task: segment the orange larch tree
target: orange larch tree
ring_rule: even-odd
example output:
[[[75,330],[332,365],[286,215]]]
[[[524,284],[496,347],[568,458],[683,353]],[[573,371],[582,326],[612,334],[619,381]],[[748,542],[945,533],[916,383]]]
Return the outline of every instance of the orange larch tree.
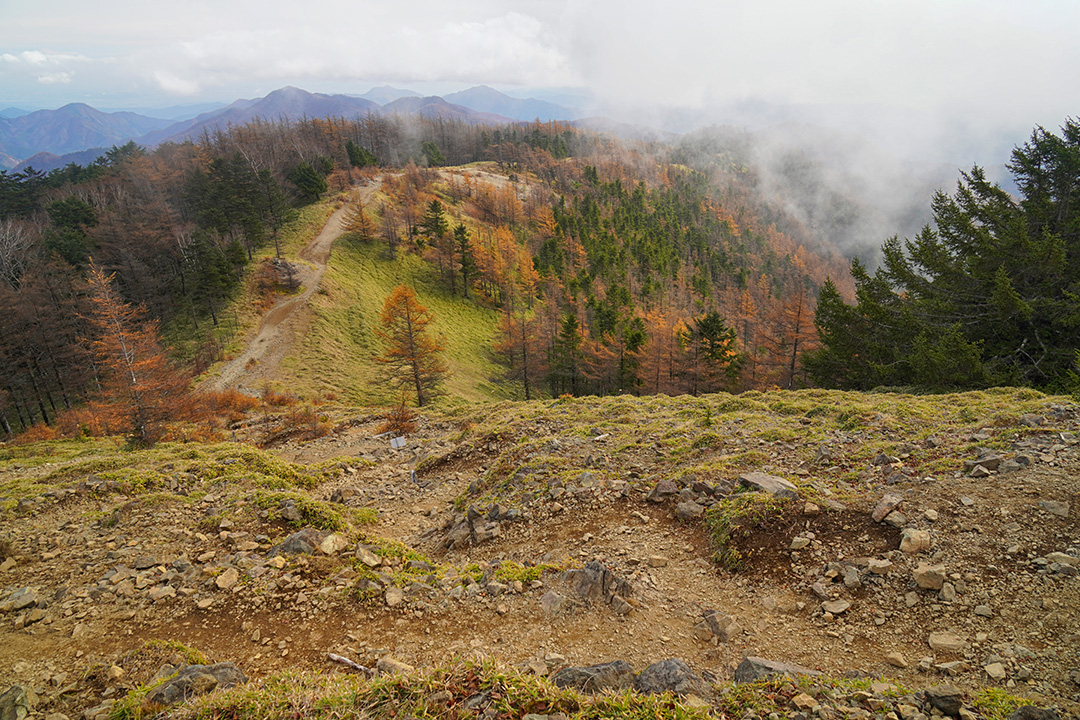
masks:
[[[432,398],[449,372],[449,368],[442,355],[445,349],[444,338],[434,338],[428,332],[428,327],[433,319],[432,313],[419,302],[413,289],[405,285],[398,285],[385,300],[381,316],[382,327],[375,330],[376,334],[384,344],[384,352],[375,358],[382,365],[384,377],[400,392],[410,387],[416,393],[417,405],[422,406]]]
[[[105,426],[130,433],[141,444],[152,444],[162,437],[167,421],[183,418],[191,412],[193,404],[190,392],[190,378],[169,361],[162,346],[156,322],[146,320],[143,308],[123,302],[113,284],[113,275],[108,275],[91,260],[88,276],[91,306],[85,318],[93,333],[88,343],[97,366],[101,392],[93,407],[101,417]]]

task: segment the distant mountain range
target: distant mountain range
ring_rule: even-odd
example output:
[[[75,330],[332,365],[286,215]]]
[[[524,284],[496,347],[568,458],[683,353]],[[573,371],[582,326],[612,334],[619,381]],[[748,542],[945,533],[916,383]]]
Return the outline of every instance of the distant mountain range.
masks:
[[[107,148],[133,140],[141,145],[152,147],[167,141],[182,142],[219,128],[245,124],[257,119],[272,121],[319,117],[355,117],[373,113],[423,116],[474,123],[503,124],[537,119],[567,121],[580,118],[580,111],[542,100],[513,98],[484,85],[442,97],[424,97],[412,91],[385,86],[370,91],[363,96],[313,93],[293,87],[279,89],[262,98],[240,100],[179,121],[127,112],[104,113],[82,103],[70,104],[56,110],[43,110],[27,113],[13,107],[0,112],[0,169],[24,169],[51,170],[71,163],[86,164],[102,154]],[[178,112],[180,108],[170,108],[168,112]]]
[[[60,154],[80,151],[96,147],[107,147],[124,142],[169,125],[169,120],[150,118],[130,112],[104,113],[82,103],[72,103],[56,110],[41,110],[11,118],[0,118],[0,153],[16,158],[23,159],[41,152]]]

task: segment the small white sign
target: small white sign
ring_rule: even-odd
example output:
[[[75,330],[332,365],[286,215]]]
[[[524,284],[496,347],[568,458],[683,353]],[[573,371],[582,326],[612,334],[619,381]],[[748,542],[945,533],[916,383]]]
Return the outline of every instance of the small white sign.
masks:
[[[406,438],[403,436],[399,436],[391,439],[391,447],[394,449],[400,449],[406,446]]]

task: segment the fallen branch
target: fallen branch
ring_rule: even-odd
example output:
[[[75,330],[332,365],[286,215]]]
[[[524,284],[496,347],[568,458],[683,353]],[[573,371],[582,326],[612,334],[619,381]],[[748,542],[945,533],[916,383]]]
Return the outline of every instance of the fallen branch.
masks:
[[[350,668],[364,673],[369,677],[374,676],[374,671],[347,658],[333,653],[328,653],[328,659],[334,662],[345,665]]]

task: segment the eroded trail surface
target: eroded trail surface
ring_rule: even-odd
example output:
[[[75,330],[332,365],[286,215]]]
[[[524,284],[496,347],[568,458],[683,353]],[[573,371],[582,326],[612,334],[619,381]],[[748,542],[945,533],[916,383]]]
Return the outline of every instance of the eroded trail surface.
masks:
[[[0,530],[13,538],[10,560],[0,568],[0,680],[40,688],[41,706],[69,713],[118,697],[154,676],[130,655],[149,640],[183,642],[258,679],[289,669],[343,671],[328,659],[331,653],[371,666],[390,660],[431,667],[454,657],[489,656],[538,673],[620,659],[640,670],[655,661],[679,657],[704,676],[725,680],[744,656],[764,656],[843,676],[884,677],[914,689],[949,681],[971,693],[988,684],[1075,712],[1079,708],[1080,610],[1080,407],[1047,406],[1025,426],[1001,416],[999,424],[936,425],[932,437],[909,436],[897,419],[863,412],[856,428],[823,430],[823,412],[715,416],[708,429],[699,424],[700,397],[654,400],[598,400],[494,406],[467,418],[427,416],[403,447],[391,447],[374,416],[348,416],[325,438],[279,446],[276,458],[237,443],[171,456],[142,471],[153,494],[122,485],[94,467],[65,477],[61,489],[32,498]],[[737,573],[717,565],[702,512],[748,497],[743,468],[723,469],[734,458],[797,481],[799,498],[779,507],[765,502],[735,544],[744,559]],[[354,521],[352,529],[318,531],[316,550],[281,549],[300,527],[329,524],[336,514]],[[577,570],[598,563],[618,598],[583,594]],[[731,620],[720,636],[701,624],[712,610]],[[748,423],[763,423],[791,440],[767,440]]]
[[[257,332],[243,351],[224,365],[217,376],[206,381],[209,389],[219,392],[229,388],[249,392],[257,392],[263,383],[276,379],[282,360],[288,356],[298,338],[302,338],[310,318],[310,299],[317,290],[328,263],[333,243],[341,236],[343,220],[352,205],[346,204],[333,213],[317,236],[299,254],[300,262],[295,264],[299,271],[300,293],[280,300],[264,314]],[[381,179],[375,178],[366,185],[354,190],[354,194],[366,204],[381,186]]]

